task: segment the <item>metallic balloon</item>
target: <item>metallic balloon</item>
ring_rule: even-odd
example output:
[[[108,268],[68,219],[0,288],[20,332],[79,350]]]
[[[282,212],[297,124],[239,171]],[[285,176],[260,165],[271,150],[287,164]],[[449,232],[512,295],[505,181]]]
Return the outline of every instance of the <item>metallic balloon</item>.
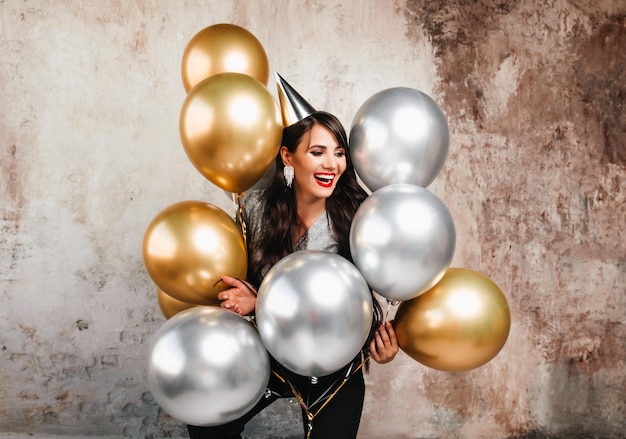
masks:
[[[357,173],[367,187],[373,192],[389,184],[406,183],[427,187],[439,173],[447,156],[449,144],[449,128],[444,114],[435,102],[427,95],[415,89],[403,87],[397,87],[380,91],[369,98],[359,109],[353,120],[349,137],[351,156]]]
[[[496,284],[484,275],[471,270],[460,268],[451,268],[440,281],[429,291],[412,300],[401,303],[395,317],[395,328],[400,348],[415,360],[431,368],[446,371],[463,371],[477,368],[494,358],[504,345],[508,337],[511,319],[509,307],[505,297]]]
[[[448,210],[441,200],[425,188],[408,184],[397,184],[384,187],[376,191],[365,200],[355,214],[350,232],[350,246],[354,262],[373,290],[391,300],[406,300],[416,297],[430,288],[439,281],[449,267],[453,257],[456,243],[456,234],[453,220]]]
[[[274,161],[269,169],[265,173],[252,187],[247,190],[247,192],[256,190],[260,190],[268,188],[271,184],[273,180],[276,170],[276,166]],[[233,193],[226,191],[222,191],[230,198],[232,199]]]
[[[269,357],[257,332],[252,325],[241,316],[215,306],[190,308],[169,319],[158,332],[150,351],[148,373],[149,388],[155,400],[168,414],[188,424],[201,426],[218,425],[237,419],[249,411],[263,395],[270,377]]]
[[[184,310],[188,309],[197,305],[181,301],[170,296],[166,294],[159,288],[157,288],[157,301],[160,309],[166,319],[169,319],[180,312]]]
[[[180,116],[179,125],[182,144],[190,161],[203,176],[222,189],[234,193],[244,192],[262,178],[274,161],[278,152],[282,136],[282,121],[279,107],[275,99],[263,85],[252,77],[237,73],[220,73],[203,80],[190,91],[183,104]]]
[[[373,319],[373,305],[371,293],[361,274],[348,260],[334,253],[308,250],[291,253],[273,266],[264,279],[259,289],[256,310],[257,324],[261,338],[271,355],[287,369],[304,376],[323,376],[335,372],[350,362],[358,353],[367,339]]]
[[[257,38],[248,30],[233,24],[222,23],[210,26],[199,31],[188,43],[183,54],[181,66],[182,81],[186,92],[190,91],[194,86],[206,78],[214,74],[230,72],[245,74],[251,76],[267,86],[269,78],[269,63],[265,50]]]
[[[274,178],[276,171],[276,164],[274,160],[268,169],[261,178],[261,179],[256,182],[249,190],[259,190],[268,188],[271,184]]]
[[[247,270],[247,251],[241,229],[229,215],[218,207],[199,201],[184,201],[172,205],[159,212],[149,225],[143,239],[143,260],[148,273],[156,285],[168,295],[183,302],[194,304],[214,305],[219,303],[217,294],[228,287],[221,281],[222,274],[237,278],[245,278]]]

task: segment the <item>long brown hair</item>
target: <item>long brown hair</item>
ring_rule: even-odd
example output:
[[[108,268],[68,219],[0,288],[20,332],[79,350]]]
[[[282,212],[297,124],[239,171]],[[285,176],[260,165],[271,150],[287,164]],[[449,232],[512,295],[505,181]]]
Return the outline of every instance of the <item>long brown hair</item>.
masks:
[[[326,211],[331,224],[335,239],[338,244],[338,254],[353,262],[349,243],[350,227],[355,214],[359,206],[368,196],[365,190],[359,185],[349,151],[348,139],[344,128],[340,121],[332,114],[320,111],[312,114],[298,122],[284,129],[281,144],[294,153],[303,136],[311,130],[315,124],[323,125],[334,135],[340,147],[344,148],[346,160],[346,169],[340,177],[332,194],[326,201]],[[302,226],[297,215],[295,191],[286,185],[284,177],[284,165],[279,153],[276,158],[276,172],[270,185],[263,194],[265,210],[263,217],[265,222],[264,232],[259,240],[259,246],[264,258],[263,265],[273,265],[281,259],[294,251],[293,237],[296,229]],[[262,280],[261,271],[263,267],[250,266],[248,276],[250,281],[258,286]],[[382,320],[382,311],[374,296],[374,329]]]

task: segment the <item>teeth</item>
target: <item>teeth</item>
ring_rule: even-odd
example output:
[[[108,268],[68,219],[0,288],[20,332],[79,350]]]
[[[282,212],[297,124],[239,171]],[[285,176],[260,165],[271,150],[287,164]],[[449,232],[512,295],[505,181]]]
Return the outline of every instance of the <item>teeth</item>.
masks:
[[[328,182],[332,181],[333,177],[334,176],[322,175],[315,175],[315,178],[324,182]]]

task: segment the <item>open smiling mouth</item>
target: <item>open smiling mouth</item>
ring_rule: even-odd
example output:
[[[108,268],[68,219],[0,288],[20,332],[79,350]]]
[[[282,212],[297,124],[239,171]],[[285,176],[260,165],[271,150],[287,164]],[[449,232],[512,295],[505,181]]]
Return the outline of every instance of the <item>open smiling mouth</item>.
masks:
[[[333,183],[335,176],[335,174],[314,174],[314,176],[318,184],[323,187],[331,187]]]

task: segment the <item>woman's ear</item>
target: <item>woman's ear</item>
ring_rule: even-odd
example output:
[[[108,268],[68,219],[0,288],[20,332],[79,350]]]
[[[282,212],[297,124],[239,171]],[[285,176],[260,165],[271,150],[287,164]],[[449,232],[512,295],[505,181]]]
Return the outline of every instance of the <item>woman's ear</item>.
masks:
[[[283,164],[283,165],[287,166],[291,164],[291,154],[286,146],[281,146],[280,151],[281,157]]]

